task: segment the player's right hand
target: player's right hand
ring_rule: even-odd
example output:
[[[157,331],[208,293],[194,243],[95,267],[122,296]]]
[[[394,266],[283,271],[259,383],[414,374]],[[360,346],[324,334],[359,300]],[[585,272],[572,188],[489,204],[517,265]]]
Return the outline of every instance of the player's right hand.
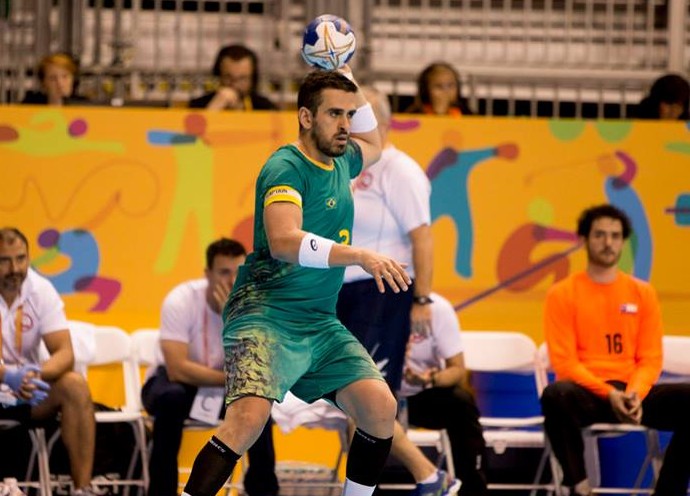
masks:
[[[399,263],[391,258],[369,250],[363,250],[360,265],[366,272],[373,276],[380,293],[385,293],[385,287],[384,282],[396,293],[403,291],[407,291],[412,282],[403,265]]]

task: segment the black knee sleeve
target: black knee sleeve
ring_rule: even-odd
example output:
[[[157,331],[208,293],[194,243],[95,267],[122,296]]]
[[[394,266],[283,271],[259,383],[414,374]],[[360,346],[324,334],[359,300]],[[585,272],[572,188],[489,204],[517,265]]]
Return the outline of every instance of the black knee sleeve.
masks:
[[[348,479],[361,485],[372,487],[376,485],[379,479],[391,448],[393,438],[381,439],[370,435],[356,428],[347,459],[346,475]]]
[[[240,456],[232,450],[216,437],[214,435],[209,442],[204,446],[195,459],[189,479],[183,492],[191,496],[214,496],[221,488],[230,476]]]

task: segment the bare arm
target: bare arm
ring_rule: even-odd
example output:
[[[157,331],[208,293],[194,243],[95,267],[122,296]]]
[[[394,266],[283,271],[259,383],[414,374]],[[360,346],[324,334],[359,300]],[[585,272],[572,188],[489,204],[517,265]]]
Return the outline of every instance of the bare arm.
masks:
[[[302,228],[302,211],[297,205],[287,202],[273,202],[264,209],[264,223],[271,255],[275,259],[291,263],[298,263],[301,242],[306,233]],[[382,279],[386,281],[394,292],[406,290],[411,281],[403,267],[393,259],[368,250],[341,244],[334,244],[330,252],[328,262],[330,267],[341,266],[358,265],[374,277],[381,292],[385,290]]]
[[[41,379],[48,381],[54,381],[67,372],[72,370],[74,366],[74,357],[69,330],[65,329],[44,335],[43,340],[50,354],[50,358],[43,363],[41,367]]]
[[[351,133],[351,138],[358,143],[361,149],[363,158],[363,166],[365,168],[377,162],[380,158],[383,146],[378,128],[365,133]],[[368,102],[363,92],[359,89],[356,94],[356,104],[358,109],[366,105]],[[359,88],[359,84],[355,80],[348,65],[339,70],[355,83]]]
[[[171,381],[180,382],[197,386],[224,386],[224,375],[223,371],[214,369],[188,359],[188,345],[182,342],[164,339],[160,341],[169,378]]]
[[[412,244],[412,254],[415,279],[415,296],[429,296],[432,289],[433,257],[433,240],[430,226],[425,224],[416,228],[409,232],[409,236]],[[413,334],[422,334],[427,335],[431,330],[431,305],[412,304],[410,317],[411,321],[411,330]]]

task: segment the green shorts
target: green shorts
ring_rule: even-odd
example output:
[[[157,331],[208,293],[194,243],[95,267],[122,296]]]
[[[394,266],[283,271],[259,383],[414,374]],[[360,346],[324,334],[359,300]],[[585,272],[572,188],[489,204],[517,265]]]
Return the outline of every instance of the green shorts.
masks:
[[[235,319],[224,331],[226,386],[226,405],[243,396],[251,395],[281,401],[288,390],[306,402],[312,402],[361,379],[384,379],[366,350],[352,334],[334,317],[319,324],[317,329],[305,329],[303,325],[279,323],[261,316],[253,315]]]

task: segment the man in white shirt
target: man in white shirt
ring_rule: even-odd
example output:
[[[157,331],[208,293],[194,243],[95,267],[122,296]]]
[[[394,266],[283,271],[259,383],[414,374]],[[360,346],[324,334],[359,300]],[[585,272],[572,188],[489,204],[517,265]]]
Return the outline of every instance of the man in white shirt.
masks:
[[[413,281],[407,292],[379,292],[377,285],[379,281],[357,266],[346,267],[343,285],[338,297],[337,316],[366,348],[379,367],[391,390],[395,393],[400,389],[406,347],[412,329],[413,334],[429,334],[431,325],[430,297],[433,259],[433,245],[430,223],[430,183],[421,167],[409,156],[392,145],[387,139],[391,121],[391,110],[387,97],[373,88],[366,86],[363,90],[375,113],[378,123],[378,128],[384,148],[380,159],[360,174],[353,182],[355,213],[352,240],[352,246],[370,249],[389,256],[404,265]],[[437,469],[405,435],[398,423],[395,430],[391,452],[410,472],[417,483],[413,496],[433,494],[446,495],[456,493],[461,482],[449,478],[445,472]]]
[[[463,353],[464,349],[458,319],[450,302],[434,292],[429,297],[434,301],[430,306],[432,313],[432,331],[430,335],[417,337],[411,340],[404,370],[404,376],[400,395],[407,398],[408,420],[410,425],[433,429],[446,429],[450,439],[456,475],[463,481],[459,494],[463,496],[487,495],[487,490],[483,462],[485,444],[479,419],[479,412],[474,398],[468,387]]]
[[[73,494],[88,495],[98,492],[91,486],[91,481],[95,444],[95,421],[94,410],[87,382],[83,376],[73,371],[74,356],[63,302],[50,282],[29,268],[28,239],[17,228],[0,228],[0,380],[3,389],[0,404],[0,418],[26,422],[51,418],[60,413],[61,435],[69,457],[71,473],[75,489]],[[42,339],[51,357],[42,363],[39,362],[39,346]]]
[[[223,369],[225,355],[222,340],[223,323],[221,315],[226,299],[233,287],[239,266],[244,263],[246,253],[242,244],[230,239],[222,238],[207,246],[205,278],[188,281],[176,286],[165,298],[161,312],[160,334],[163,362],[146,381],[142,391],[142,401],[148,412],[154,416],[153,443],[150,462],[151,481],[147,496],[175,496],[178,486],[178,472],[177,455],[180,447],[184,422],[189,417],[195,397],[200,387],[222,387],[226,384]],[[275,466],[271,424],[270,421],[253,447],[249,449],[250,465],[244,483],[249,496],[275,496],[279,490],[274,470]]]

